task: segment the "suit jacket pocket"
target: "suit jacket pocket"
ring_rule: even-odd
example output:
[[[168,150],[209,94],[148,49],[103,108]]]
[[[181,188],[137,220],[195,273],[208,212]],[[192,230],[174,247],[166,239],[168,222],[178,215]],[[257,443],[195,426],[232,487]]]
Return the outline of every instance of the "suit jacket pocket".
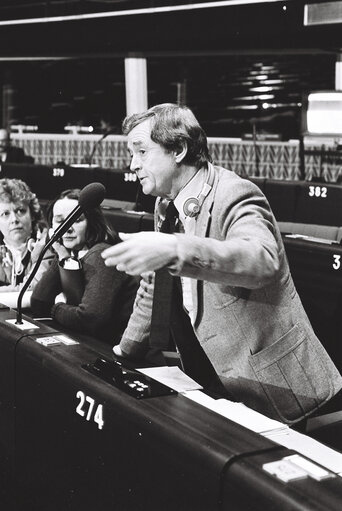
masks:
[[[288,423],[293,423],[316,409],[321,404],[332,396],[332,385],[326,375],[326,369],[314,342],[308,339],[307,334],[296,324],[286,334],[271,345],[259,352],[249,357],[249,362],[258,380],[281,421]]]

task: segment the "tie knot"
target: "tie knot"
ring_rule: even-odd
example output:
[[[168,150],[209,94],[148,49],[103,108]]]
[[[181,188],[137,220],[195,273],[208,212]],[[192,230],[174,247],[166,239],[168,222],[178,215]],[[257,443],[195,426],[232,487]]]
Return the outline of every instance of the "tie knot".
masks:
[[[174,201],[170,201],[165,211],[165,218],[163,222],[162,223],[160,230],[165,233],[172,233],[176,231],[176,227],[177,221],[179,217],[178,211],[175,206],[173,202]]]
[[[165,214],[165,218],[169,220],[174,220],[179,218],[179,214],[177,209],[175,206],[173,201],[170,201],[166,209]]]

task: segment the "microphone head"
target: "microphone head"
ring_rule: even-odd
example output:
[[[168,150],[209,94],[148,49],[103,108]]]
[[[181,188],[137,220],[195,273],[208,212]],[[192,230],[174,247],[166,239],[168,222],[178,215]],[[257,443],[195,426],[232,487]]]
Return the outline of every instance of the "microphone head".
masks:
[[[87,185],[81,190],[79,198],[79,205],[83,210],[87,210],[99,206],[105,198],[106,189],[102,183],[96,182],[95,183],[91,183]]]

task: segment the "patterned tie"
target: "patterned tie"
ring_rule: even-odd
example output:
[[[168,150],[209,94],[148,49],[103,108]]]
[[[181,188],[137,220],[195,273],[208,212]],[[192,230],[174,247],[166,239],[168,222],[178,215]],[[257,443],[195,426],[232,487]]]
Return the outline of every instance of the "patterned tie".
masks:
[[[155,271],[155,279],[150,338],[150,346],[156,357],[160,362],[163,358],[161,351],[170,349],[170,340],[171,338],[179,353],[183,371],[204,387],[221,391],[223,388],[218,376],[199,343],[192,326],[190,319],[183,306],[182,287],[180,278],[171,276],[167,268]],[[179,229],[178,211],[171,200],[166,210],[165,217],[160,229],[161,232],[172,233]]]
[[[165,365],[166,361],[162,352],[174,349],[174,345],[171,339],[170,334],[171,297],[172,295],[173,279],[167,268],[161,268],[155,272],[155,277],[153,301],[149,342],[150,348],[147,358],[150,362],[159,365]],[[178,219],[178,211],[171,200],[166,209],[164,219],[160,227],[159,231],[165,233],[171,233],[175,232]]]
[[[170,201],[166,209],[165,214],[165,218],[162,223],[160,230],[160,232],[167,233],[173,233],[178,231],[178,228],[175,227],[178,226],[179,214],[177,209],[175,206],[173,201]]]

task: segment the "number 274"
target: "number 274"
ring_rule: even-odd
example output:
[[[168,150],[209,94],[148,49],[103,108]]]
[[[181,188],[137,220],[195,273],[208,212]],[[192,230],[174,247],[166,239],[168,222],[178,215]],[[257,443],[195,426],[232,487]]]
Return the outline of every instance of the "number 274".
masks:
[[[96,408],[95,400],[92,397],[85,395],[83,391],[78,391],[75,396],[79,399],[79,403],[76,408],[76,413],[83,417],[88,421],[93,420],[98,425],[98,429],[102,429],[104,425],[103,414],[103,404],[98,404]]]

